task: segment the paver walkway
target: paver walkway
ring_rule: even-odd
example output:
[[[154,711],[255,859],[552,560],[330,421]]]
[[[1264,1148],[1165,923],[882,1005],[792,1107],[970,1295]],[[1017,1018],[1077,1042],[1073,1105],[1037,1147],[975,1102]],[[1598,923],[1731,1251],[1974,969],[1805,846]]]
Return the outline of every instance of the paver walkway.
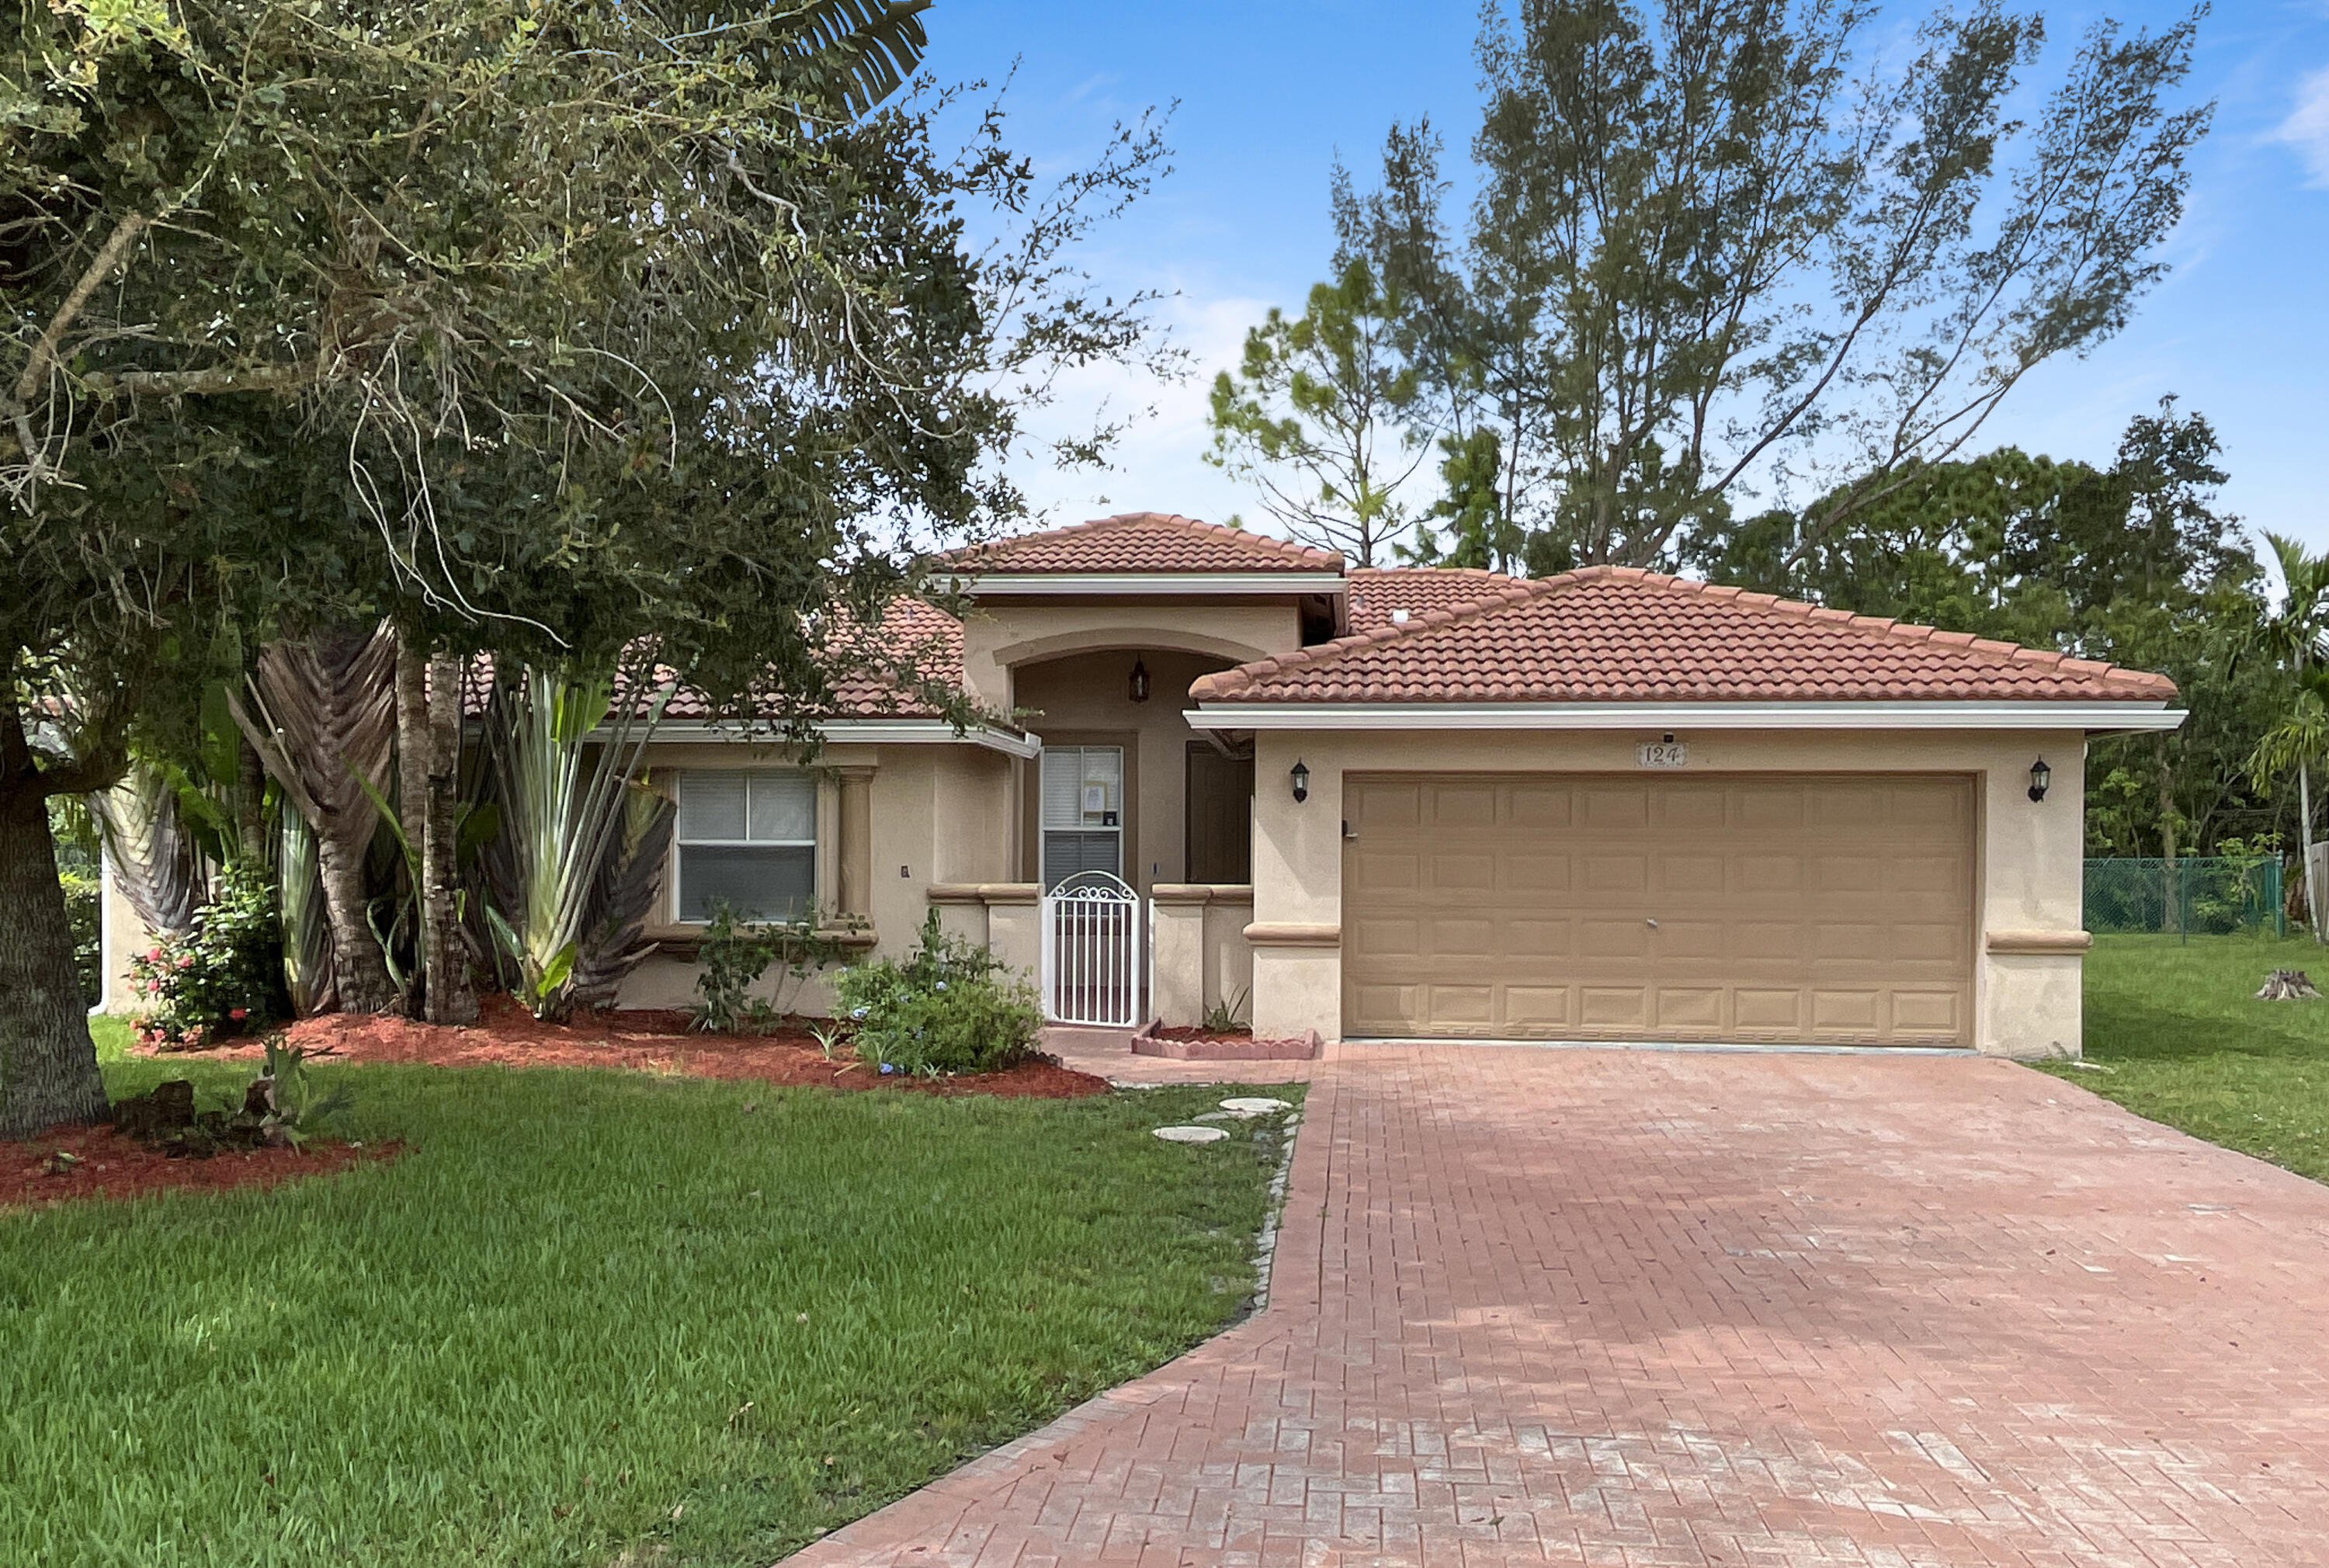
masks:
[[[799,1554],[795,1568],[1091,1564],[1483,1565],[2124,1565],[2329,1563],[2329,1189],[2157,1127],[2026,1068],[1975,1059],[1700,1055],[1454,1047],[1341,1048],[1319,1066],[1305,1115],[1269,1310],[1188,1356]]]

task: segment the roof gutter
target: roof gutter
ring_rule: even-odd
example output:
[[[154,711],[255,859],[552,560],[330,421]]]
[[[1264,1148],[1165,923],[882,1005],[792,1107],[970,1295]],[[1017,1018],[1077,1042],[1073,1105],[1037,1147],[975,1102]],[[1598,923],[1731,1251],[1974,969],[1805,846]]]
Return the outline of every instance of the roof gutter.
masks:
[[[820,739],[828,744],[893,745],[923,744],[956,744],[974,746],[1022,759],[1036,757],[1044,749],[1041,737],[989,725],[975,725],[958,732],[948,720],[935,718],[829,718],[813,726]],[[748,725],[704,720],[677,720],[660,723],[647,738],[650,744],[782,744],[774,733]],[[589,738],[603,741],[608,733],[594,729]]]
[[[1340,572],[1287,570],[1243,572],[1004,573],[955,576],[946,580],[951,590],[973,597],[1082,596],[1237,596],[1301,594],[1342,595],[1347,591],[1347,580]]]
[[[2187,715],[2159,701],[1693,701],[1528,703],[1357,703],[1326,702],[1202,704],[1183,715],[1192,728],[1201,730],[1492,730],[1665,728],[1836,730],[2076,729],[2092,733],[2171,731],[2180,727]]]

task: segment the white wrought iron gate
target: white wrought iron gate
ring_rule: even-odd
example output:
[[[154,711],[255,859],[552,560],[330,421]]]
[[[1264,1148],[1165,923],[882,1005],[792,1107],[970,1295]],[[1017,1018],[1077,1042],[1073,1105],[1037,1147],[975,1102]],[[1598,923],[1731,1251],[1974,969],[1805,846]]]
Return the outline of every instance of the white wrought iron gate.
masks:
[[[1110,873],[1093,871],[1070,877],[1042,898],[1042,985],[1046,1019],[1054,1023],[1101,1028],[1136,1028],[1144,1021],[1148,991],[1149,933],[1145,903],[1132,887]]]

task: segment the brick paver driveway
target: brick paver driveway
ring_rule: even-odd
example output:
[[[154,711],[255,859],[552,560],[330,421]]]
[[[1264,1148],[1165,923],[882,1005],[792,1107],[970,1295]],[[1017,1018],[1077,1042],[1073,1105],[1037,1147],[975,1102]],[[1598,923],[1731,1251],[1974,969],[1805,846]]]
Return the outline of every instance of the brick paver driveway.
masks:
[[[801,1568],[882,1564],[2329,1564],[2329,1189],[2164,1130],[2028,1069],[1975,1059],[1698,1055],[1449,1047],[1345,1049],[1320,1067],[1299,1144],[1269,1310],[1183,1358],[801,1554]]]

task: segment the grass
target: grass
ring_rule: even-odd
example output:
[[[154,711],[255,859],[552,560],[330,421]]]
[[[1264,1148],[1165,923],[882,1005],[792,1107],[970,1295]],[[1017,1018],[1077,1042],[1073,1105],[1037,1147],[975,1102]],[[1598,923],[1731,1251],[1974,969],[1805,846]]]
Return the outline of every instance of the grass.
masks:
[[[1278,1139],[1267,1131],[1193,1149],[1147,1136],[1232,1091],[1166,1089],[1059,1103],[830,1092],[619,1073],[342,1066],[320,1069],[354,1089],[352,1136],[409,1141],[401,1160],[273,1190],[0,1213],[0,1563],[129,1565],[761,1564],[1216,1332],[1247,1298]],[[107,1076],[117,1095],[182,1074],[219,1099],[249,1078],[240,1066],[125,1059],[108,1036]]]
[[[2060,1066],[2048,1069],[2145,1116],[2320,1180],[2329,1180],[2329,1001],[2258,1001],[2251,996],[2272,968],[2305,968],[2329,991],[2329,953],[2305,937],[2194,936],[2188,944],[2162,936],[2102,936],[2086,961],[2085,1056],[2107,1073]]]

